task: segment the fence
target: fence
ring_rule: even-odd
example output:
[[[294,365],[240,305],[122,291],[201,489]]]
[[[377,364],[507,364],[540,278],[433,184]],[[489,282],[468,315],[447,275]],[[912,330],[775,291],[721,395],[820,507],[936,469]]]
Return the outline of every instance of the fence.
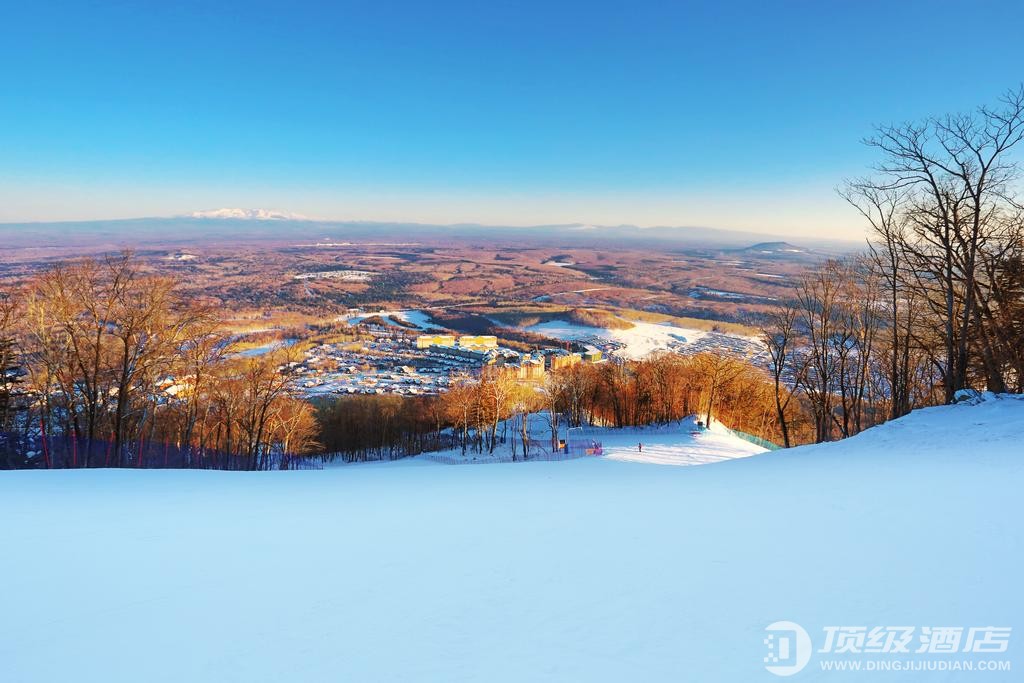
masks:
[[[731,434],[746,441],[762,447],[768,450],[780,450],[782,447],[768,440],[737,430],[732,429],[721,425]]]
[[[185,469],[234,470],[311,470],[324,468],[321,458],[277,453],[261,454],[253,458],[247,456],[162,442],[139,440],[123,444],[117,450],[111,440],[80,441],[70,435],[49,436],[0,433],[0,469],[58,469],[91,468]]]

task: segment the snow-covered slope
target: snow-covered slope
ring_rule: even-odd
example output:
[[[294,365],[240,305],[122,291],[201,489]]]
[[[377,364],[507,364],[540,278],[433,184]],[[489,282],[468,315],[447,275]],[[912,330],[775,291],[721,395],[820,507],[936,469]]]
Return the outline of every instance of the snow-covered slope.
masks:
[[[672,350],[680,350],[705,336],[706,332],[700,330],[684,328],[666,324],[659,324],[637,321],[632,321],[632,327],[628,329],[615,329],[584,326],[561,320],[552,320],[524,328],[528,331],[546,335],[556,339],[589,342],[611,341],[621,345],[614,355],[630,359],[641,359],[657,351]]]
[[[736,436],[716,421],[709,430],[698,430],[695,417],[691,417],[666,425],[618,429],[614,428],[586,427],[581,430],[574,430],[572,438],[597,441],[602,447],[604,460],[680,466],[704,465],[763,453],[766,449]],[[426,455],[421,457],[446,463],[457,462],[481,463],[514,461],[511,440],[495,448],[494,454],[469,452],[463,456],[459,448]],[[530,438],[543,449],[539,455],[546,455],[551,437],[549,423],[536,415],[529,423]],[[507,428],[511,434],[518,434],[520,425],[510,422]],[[559,435],[564,438],[568,435],[563,427]],[[504,434],[505,426],[500,425],[499,432]],[[517,453],[522,453],[517,442]]]
[[[663,467],[593,458],[565,462],[453,467],[416,460],[306,472],[248,473],[131,471],[0,472],[0,543],[5,561],[0,604],[0,679],[14,681],[217,681],[777,681],[764,667],[766,625],[779,620],[796,621],[814,635],[827,625],[1019,626],[1024,610],[1020,576],[1022,560],[1024,400],[1008,399],[924,410],[841,443],[769,453],[701,467]],[[909,672],[892,678],[906,681],[1017,680],[1020,660],[1009,673]],[[796,680],[878,680],[878,673],[832,674],[819,670],[817,653]],[[1019,658],[1020,646],[1011,640],[1008,653],[987,659]]]
[[[703,465],[752,456],[766,452],[762,447],[740,438],[717,422],[709,429],[698,428],[696,418],[692,416],[671,424],[617,429],[610,427],[587,427],[572,430],[569,435],[562,425],[557,433],[560,438],[592,440],[602,444],[602,459],[653,465],[675,465],[680,466]],[[517,435],[498,445],[494,453],[477,453],[470,451],[465,454],[459,449],[426,454],[421,459],[448,464],[481,464],[510,463],[523,460]],[[535,442],[534,459],[543,460],[550,454],[551,432],[550,422],[536,415],[529,422],[529,438]],[[498,433],[518,434],[521,426],[514,421],[499,424]]]
[[[394,324],[388,318],[395,317],[407,323],[420,330],[425,330],[436,326],[427,312],[419,310],[386,310],[382,309],[372,312],[368,312],[357,315],[344,318],[344,320],[350,324],[355,325],[367,318],[374,317],[378,317],[390,324]]]
[[[750,456],[765,452],[764,448],[748,442],[730,433],[715,421],[708,431],[695,431],[695,422],[692,417],[678,423],[664,427],[652,427],[636,429],[606,429],[597,435],[602,444],[605,458],[619,461],[669,465],[701,465]]]

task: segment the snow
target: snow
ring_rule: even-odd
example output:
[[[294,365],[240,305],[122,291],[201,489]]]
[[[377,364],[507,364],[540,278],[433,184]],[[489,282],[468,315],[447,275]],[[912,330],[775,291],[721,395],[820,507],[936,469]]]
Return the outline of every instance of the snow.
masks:
[[[690,417],[678,422],[666,425],[617,429],[590,426],[573,430],[574,438],[601,442],[604,460],[680,466],[702,465],[750,456],[767,450],[734,435],[718,423],[713,423],[709,430],[698,430],[696,417]],[[511,439],[504,444],[499,444],[493,453],[477,453],[470,451],[464,457],[459,448],[428,454],[422,457],[440,462],[464,462],[484,464],[522,460],[521,445],[516,443],[517,454],[512,454]],[[533,415],[529,422],[530,439],[539,445],[532,446],[533,458],[542,458],[550,451],[551,435],[549,423],[543,416]],[[518,437],[519,425],[509,422],[507,433]],[[568,438],[564,424],[560,429],[559,436],[563,439]],[[505,433],[505,426],[502,422],[497,429],[499,434]]]
[[[436,327],[429,314],[424,311],[418,310],[380,310],[375,312],[361,313],[359,315],[348,317],[347,322],[354,325],[370,317],[378,316],[390,325],[395,325],[389,318],[393,316],[410,324],[415,326],[416,329],[425,330]]]
[[[285,339],[266,343],[256,347],[249,348],[234,354],[239,357],[257,357],[279,349],[294,345],[299,340],[295,339]]]
[[[729,433],[720,425],[714,422],[708,431],[696,432],[693,418],[679,424],[665,427],[616,430],[612,429],[603,430],[594,437],[602,442],[605,458],[620,461],[683,466],[708,464],[762,453],[766,450]]]
[[[367,282],[380,273],[372,271],[354,270],[333,270],[329,271],[318,271],[306,272],[294,275],[292,279],[299,280],[336,279],[351,282]]]
[[[1018,445],[1024,430],[1024,400],[1002,398],[923,410],[843,442],[774,452],[698,467],[662,467],[605,457],[561,462],[455,467],[414,460],[296,472],[243,473],[104,470],[0,472],[0,543],[5,559],[4,590],[0,591],[0,678],[21,683],[44,682],[497,681],[776,681],[763,667],[765,625],[792,619],[816,634],[826,625],[1019,625],[1024,606],[1021,585],[1024,466]],[[898,676],[905,681],[968,680],[963,674],[922,671]],[[1016,671],[985,673],[988,681],[1013,681]],[[793,680],[831,680],[811,667]],[[877,674],[836,675],[836,680],[873,681]]]
[[[559,340],[612,342],[622,346],[614,352],[617,356],[629,359],[640,359],[658,351],[675,349],[702,338],[707,332],[670,325],[636,321],[632,321],[633,327],[629,329],[618,329],[602,328],[579,325],[562,320],[552,320],[524,328],[529,331],[539,333]]]
[[[624,359],[638,360],[659,352],[668,351],[686,354],[706,352],[725,354],[748,358],[755,362],[766,357],[765,347],[758,338],[723,332],[712,332],[681,327],[667,322],[657,323],[630,321],[633,326],[628,329],[616,329],[579,325],[564,320],[556,319],[526,327],[522,329],[565,341],[575,341],[601,349],[605,354]]]
[[[221,208],[217,209],[192,212],[188,216],[192,218],[213,219],[271,220],[300,220],[305,221],[311,219],[299,214],[266,209],[232,208]]]

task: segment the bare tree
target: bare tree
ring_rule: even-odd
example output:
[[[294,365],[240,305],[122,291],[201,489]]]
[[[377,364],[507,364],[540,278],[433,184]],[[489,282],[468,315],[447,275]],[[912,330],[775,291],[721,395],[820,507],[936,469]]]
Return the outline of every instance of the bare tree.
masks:
[[[19,384],[21,371],[14,327],[19,313],[16,300],[0,290],[0,432],[11,430],[16,407],[15,387]]]
[[[982,107],[972,114],[947,115],[922,122],[880,128],[867,143],[882,153],[878,178],[858,183],[870,192],[897,193],[902,230],[893,232],[915,290],[921,293],[941,325],[944,352],[938,363],[947,403],[952,400],[956,391],[966,386],[972,358],[971,326],[978,323],[979,308],[987,297],[982,269],[987,254],[1001,251],[1013,236],[1011,228],[1018,203],[1013,199],[1011,185],[1019,169],[1008,156],[1024,137],[1024,87],[1006,94],[996,108]],[[989,372],[988,384],[997,390],[1005,383],[1000,374]],[[991,351],[982,339],[982,354]]]
[[[797,294],[802,319],[801,324],[806,336],[807,359],[800,382],[810,402],[815,422],[816,442],[828,441],[832,437],[836,396],[839,391],[842,356],[837,357],[837,353],[844,353],[847,332],[842,329],[840,321],[840,309],[842,293],[840,273],[842,267],[837,261],[829,261],[820,268],[806,276],[799,284]]]
[[[769,353],[777,423],[782,434],[784,446],[788,448],[792,445],[789,432],[787,412],[793,399],[797,394],[804,374],[807,358],[800,347],[802,341],[798,328],[801,313],[796,306],[786,302],[770,313],[760,330],[761,339]]]
[[[729,390],[731,385],[745,373],[750,372],[750,366],[746,361],[729,356],[713,353],[704,353],[694,356],[691,361],[698,373],[698,378],[703,388],[703,409],[705,424],[711,425],[717,403]]]
[[[878,278],[881,290],[879,305],[884,319],[881,323],[889,341],[884,348],[889,409],[888,418],[893,419],[906,415],[911,409],[911,384],[914,375],[911,365],[914,343],[914,331],[918,319],[919,295],[914,285],[914,276],[909,272],[904,247],[909,238],[906,211],[905,191],[898,188],[878,188],[868,180],[849,182],[841,193],[868,221],[872,230],[872,237],[868,242],[871,273]]]

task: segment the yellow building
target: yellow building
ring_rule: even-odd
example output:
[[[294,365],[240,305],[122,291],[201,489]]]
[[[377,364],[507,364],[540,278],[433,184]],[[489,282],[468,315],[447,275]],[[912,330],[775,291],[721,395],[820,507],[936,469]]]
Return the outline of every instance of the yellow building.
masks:
[[[544,362],[540,359],[526,358],[516,365],[505,366],[501,368],[504,376],[521,382],[543,382],[546,376],[546,372]]]
[[[458,345],[465,348],[487,348],[485,349],[497,348],[498,344],[496,336],[486,335],[473,336],[469,335],[465,335],[458,338]]]
[[[419,335],[416,340],[416,347],[419,349],[424,349],[433,346],[455,346],[455,337],[452,335]]]
[[[542,359],[530,359],[523,362],[520,367],[520,379],[533,382],[539,382],[544,380],[545,376],[545,366]]]
[[[570,367],[579,363],[582,361],[582,356],[578,353],[569,353],[571,354],[557,355],[550,356],[550,368],[552,371],[566,367]]]

